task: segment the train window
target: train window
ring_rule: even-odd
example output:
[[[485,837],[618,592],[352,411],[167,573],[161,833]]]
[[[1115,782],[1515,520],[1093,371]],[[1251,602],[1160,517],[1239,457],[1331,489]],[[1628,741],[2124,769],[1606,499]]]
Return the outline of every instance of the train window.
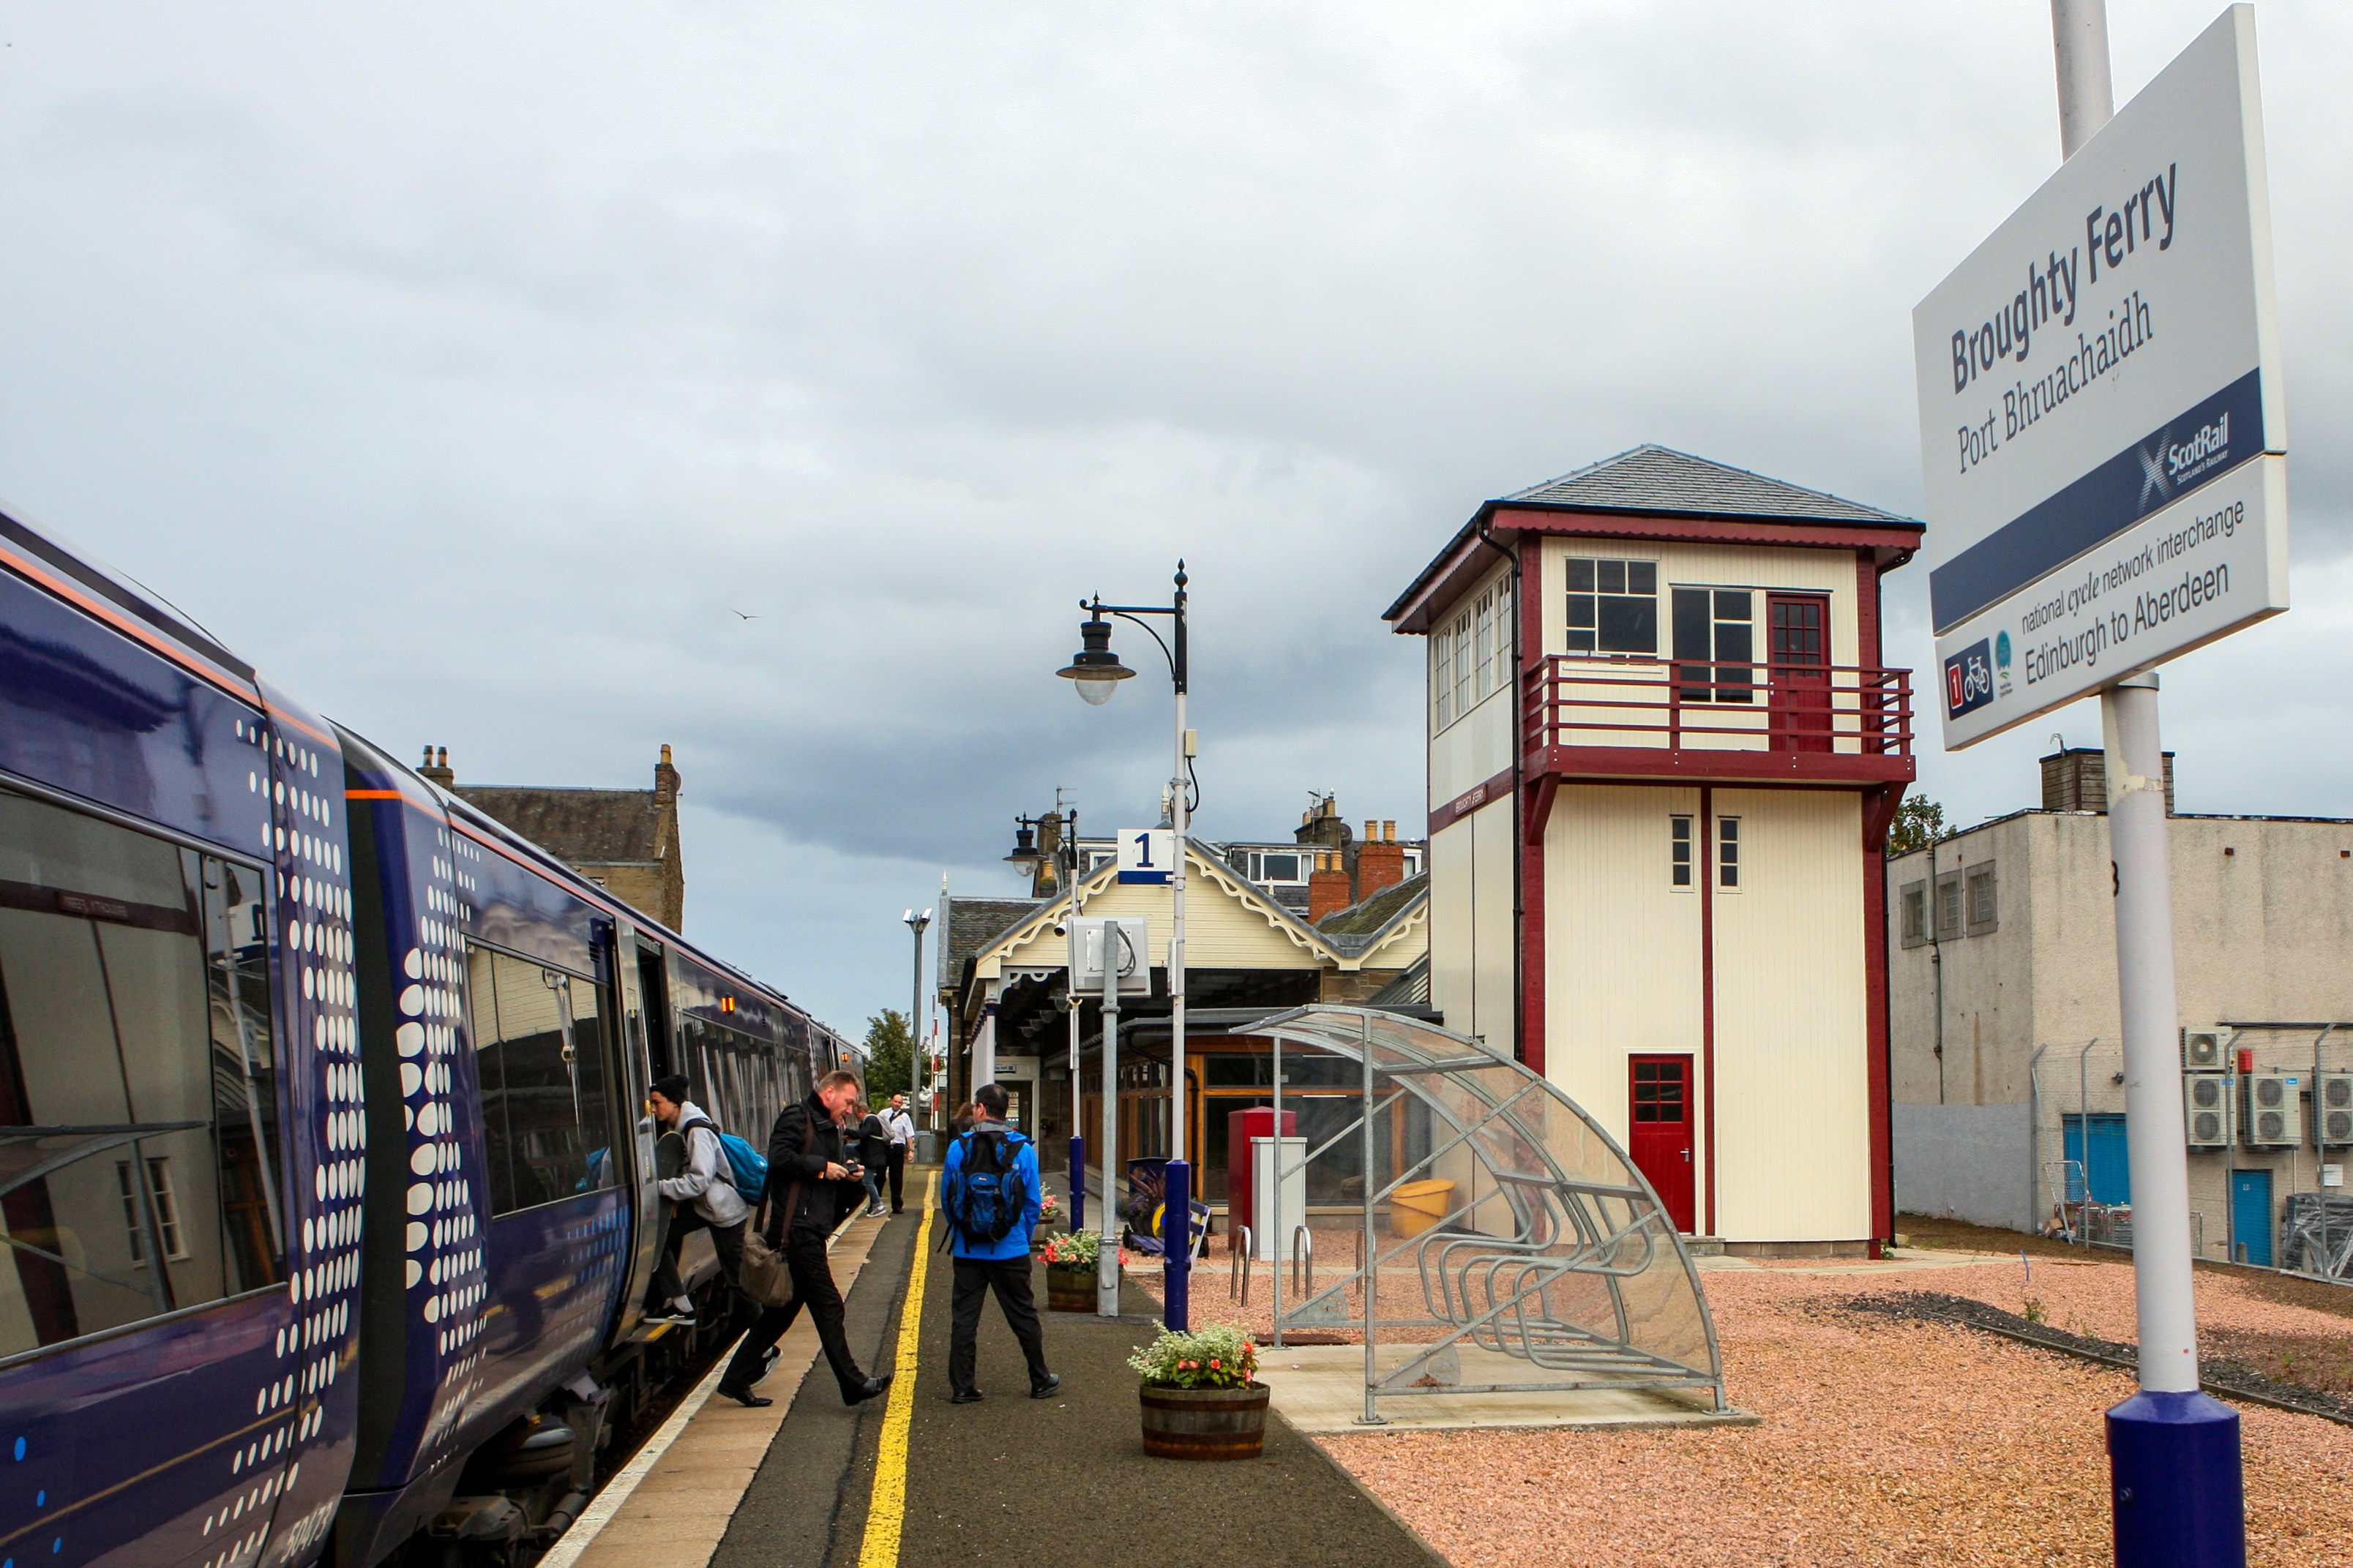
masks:
[[[535,1206],[613,1184],[602,1021],[592,981],[478,946],[469,952],[469,1003],[479,1073],[493,1214]]]
[[[16,1354],[280,1282],[284,1252],[277,1173],[280,1131],[261,873],[18,795],[0,793],[0,1211],[10,1258],[0,1265],[0,1356]]]

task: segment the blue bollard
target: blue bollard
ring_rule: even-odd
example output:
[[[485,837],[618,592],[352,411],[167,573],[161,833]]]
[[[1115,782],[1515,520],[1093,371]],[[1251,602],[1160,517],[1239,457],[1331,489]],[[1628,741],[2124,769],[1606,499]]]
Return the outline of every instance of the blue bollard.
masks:
[[[1181,1332],[1188,1331],[1190,1246],[1189,1165],[1186,1161],[1171,1159],[1163,1170],[1163,1235],[1166,1298],[1164,1321],[1168,1329]]]
[[[2243,1568],[2246,1563],[2239,1417],[2234,1410],[2201,1392],[2142,1392],[2106,1412],[2106,1437],[2111,1464],[2115,1551],[2116,1568]]]
[[[1084,1138],[1074,1132],[1070,1139],[1069,1158],[1069,1184],[1071,1210],[1068,1229],[1074,1234],[1083,1229],[1086,1196],[1084,1169]]]

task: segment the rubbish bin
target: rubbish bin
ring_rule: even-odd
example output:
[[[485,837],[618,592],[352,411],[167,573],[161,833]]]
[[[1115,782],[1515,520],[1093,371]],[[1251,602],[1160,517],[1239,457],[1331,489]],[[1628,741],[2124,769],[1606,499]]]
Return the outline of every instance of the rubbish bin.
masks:
[[[1403,1184],[1389,1194],[1391,1234],[1401,1239],[1419,1236],[1440,1222],[1452,1209],[1453,1181],[1433,1179]]]

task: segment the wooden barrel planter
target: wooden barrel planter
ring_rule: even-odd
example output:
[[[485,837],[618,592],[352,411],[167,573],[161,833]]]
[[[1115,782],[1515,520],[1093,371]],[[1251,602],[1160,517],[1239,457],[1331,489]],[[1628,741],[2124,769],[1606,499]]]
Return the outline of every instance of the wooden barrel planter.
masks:
[[[1050,1310],[1071,1312],[1094,1312],[1097,1309],[1097,1272],[1092,1268],[1082,1270],[1050,1268],[1046,1271],[1049,1307]]]
[[[1270,1390],[1263,1383],[1253,1383],[1242,1389],[1184,1389],[1143,1385],[1140,1394],[1144,1442],[1146,1454],[1171,1458],[1202,1460],[1258,1459],[1262,1452]]]

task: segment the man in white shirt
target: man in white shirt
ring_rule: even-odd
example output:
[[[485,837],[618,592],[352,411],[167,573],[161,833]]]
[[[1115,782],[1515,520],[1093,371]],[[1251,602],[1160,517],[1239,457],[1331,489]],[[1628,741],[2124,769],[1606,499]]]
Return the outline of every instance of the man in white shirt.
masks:
[[[892,1214],[902,1212],[903,1173],[910,1153],[914,1129],[906,1107],[906,1095],[893,1094],[881,1119],[889,1140],[888,1164]]]

